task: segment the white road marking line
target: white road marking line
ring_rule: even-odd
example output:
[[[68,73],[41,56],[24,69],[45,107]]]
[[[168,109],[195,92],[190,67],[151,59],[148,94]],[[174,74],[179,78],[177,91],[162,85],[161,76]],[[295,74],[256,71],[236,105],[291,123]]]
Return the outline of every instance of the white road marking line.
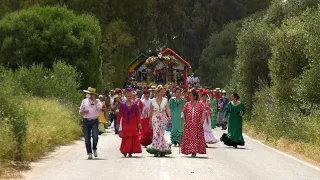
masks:
[[[163,176],[164,180],[170,180],[169,173],[167,172],[163,172]]]
[[[160,179],[163,180],[170,180],[169,174],[166,170],[165,172],[165,168],[163,167],[165,167],[166,159],[160,159]]]
[[[244,136],[252,141],[261,145],[278,153],[292,159],[301,163],[318,171],[320,171],[320,167],[314,165],[310,163],[304,161],[298,158],[293,156],[281,151],[274,148],[266,145],[259,141],[252,138],[245,134],[244,135]]]

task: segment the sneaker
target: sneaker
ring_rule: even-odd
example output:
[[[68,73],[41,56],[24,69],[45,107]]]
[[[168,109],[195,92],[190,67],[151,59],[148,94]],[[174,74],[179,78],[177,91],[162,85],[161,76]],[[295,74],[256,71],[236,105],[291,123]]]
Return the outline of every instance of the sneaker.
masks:
[[[88,159],[93,159],[92,154],[88,154]]]
[[[97,150],[93,150],[94,156],[94,157],[98,157],[98,155]]]

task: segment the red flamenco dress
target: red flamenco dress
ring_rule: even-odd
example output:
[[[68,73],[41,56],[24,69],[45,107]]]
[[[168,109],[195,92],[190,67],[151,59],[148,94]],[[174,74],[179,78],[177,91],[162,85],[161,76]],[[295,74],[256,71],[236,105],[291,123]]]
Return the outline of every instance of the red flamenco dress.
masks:
[[[184,133],[182,138],[181,149],[182,154],[198,154],[196,153],[202,154],[206,154],[206,144],[205,140],[204,133],[203,123],[201,123],[202,117],[202,113],[205,109],[204,110],[204,106],[201,101],[197,102],[194,108],[191,105],[191,101],[185,104],[183,111],[184,117],[185,115],[185,120]]]
[[[152,143],[153,133],[153,131],[151,127],[150,126],[150,120],[149,113],[151,102],[151,101],[149,98],[148,100],[144,99],[142,101],[143,107],[141,115],[141,123],[142,127],[141,132],[141,138],[140,142],[142,146],[146,147]]]
[[[139,137],[138,124],[140,124],[140,114],[138,106],[134,102],[131,106],[127,106],[124,102],[120,107],[119,113],[117,119],[117,124],[120,124],[120,120],[122,119],[122,130],[120,134],[119,135],[122,139],[121,145],[120,148],[121,153],[125,155],[127,154],[138,153],[142,153],[141,144],[140,146]]]

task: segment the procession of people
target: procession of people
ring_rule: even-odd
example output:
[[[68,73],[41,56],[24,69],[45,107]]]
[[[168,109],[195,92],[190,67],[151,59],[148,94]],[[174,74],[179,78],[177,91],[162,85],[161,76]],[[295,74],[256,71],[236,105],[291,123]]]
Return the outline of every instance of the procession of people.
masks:
[[[232,92],[230,102],[227,96],[227,92],[218,88],[214,89],[198,88],[182,88],[178,86],[167,85],[145,86],[142,90],[131,87],[124,89],[119,88],[103,94],[97,97],[96,89],[90,87],[84,91],[86,95],[81,104],[79,112],[83,119],[83,130],[88,157],[88,160],[98,156],[97,150],[99,134],[106,133],[105,129],[109,127],[121,138],[121,144],[119,150],[124,157],[131,157],[136,153],[142,153],[143,146],[148,153],[156,157],[160,157],[172,154],[172,145],[181,147],[181,153],[187,155],[194,157],[198,154],[205,154],[209,144],[217,144],[219,140],[228,146],[235,147],[244,146],[245,142],[242,135],[243,117],[246,111],[245,106],[240,100],[239,94]],[[213,130],[218,127],[228,131],[222,135],[220,139],[216,137]],[[170,144],[165,137],[166,131],[170,131]],[[91,138],[94,140],[91,145]]]

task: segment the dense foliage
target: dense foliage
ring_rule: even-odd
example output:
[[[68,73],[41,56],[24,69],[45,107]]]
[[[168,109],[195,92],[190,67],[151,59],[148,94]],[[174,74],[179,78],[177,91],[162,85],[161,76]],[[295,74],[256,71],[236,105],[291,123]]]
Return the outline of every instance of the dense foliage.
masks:
[[[29,67],[35,64],[43,64],[43,66],[51,68],[54,61],[61,59],[77,68],[83,75],[83,86],[99,86],[101,83],[101,60],[99,57],[99,49],[101,38],[100,28],[98,22],[94,17],[87,15],[76,16],[73,12],[61,7],[41,7],[37,6],[26,10],[23,10],[9,14],[0,20],[0,63],[8,67],[15,69],[21,66]]]
[[[127,65],[129,60],[141,53],[151,54],[159,52],[162,48],[169,47],[173,49],[184,57],[192,66],[193,70],[197,70],[199,66],[199,59],[206,59],[201,56],[203,49],[207,46],[209,37],[212,37],[212,33],[218,34],[228,22],[239,20],[255,12],[266,8],[269,4],[271,0],[234,0],[230,1],[206,0],[163,0],[159,1],[153,0],[140,0],[136,1],[118,0],[15,0],[11,1],[5,0],[0,2],[0,17],[6,13],[29,7],[36,4],[43,5],[60,5],[72,10],[77,14],[88,14],[93,15],[99,19],[102,35],[102,42],[100,52],[100,56],[102,63],[102,69],[103,78],[102,89],[122,86],[125,79]],[[231,63],[233,58],[229,57],[216,57],[226,59]],[[124,34],[122,38],[114,37],[120,34]],[[221,71],[217,76],[223,76]],[[108,32],[112,27],[112,33]],[[236,44],[233,40],[232,44]],[[208,64],[208,61],[203,64]],[[200,76],[202,71],[199,71]],[[116,75],[111,72],[116,72]]]
[[[80,84],[79,75],[73,67],[61,62],[55,62],[52,70],[40,66],[34,65],[29,69],[22,67],[15,72],[9,69],[4,68],[0,65],[0,99],[2,103],[0,105],[0,142],[7,145],[0,147],[0,163],[4,160],[26,160],[33,159],[48,151],[46,148],[52,149],[55,145],[60,144],[65,142],[69,142],[80,135],[80,129],[78,125],[79,121],[75,114],[75,110],[83,94],[79,90]],[[30,140],[34,141],[34,144],[29,144]],[[42,97],[42,99],[36,98],[34,96]],[[50,135],[50,131],[55,133]],[[37,148],[38,150],[32,149]]]

